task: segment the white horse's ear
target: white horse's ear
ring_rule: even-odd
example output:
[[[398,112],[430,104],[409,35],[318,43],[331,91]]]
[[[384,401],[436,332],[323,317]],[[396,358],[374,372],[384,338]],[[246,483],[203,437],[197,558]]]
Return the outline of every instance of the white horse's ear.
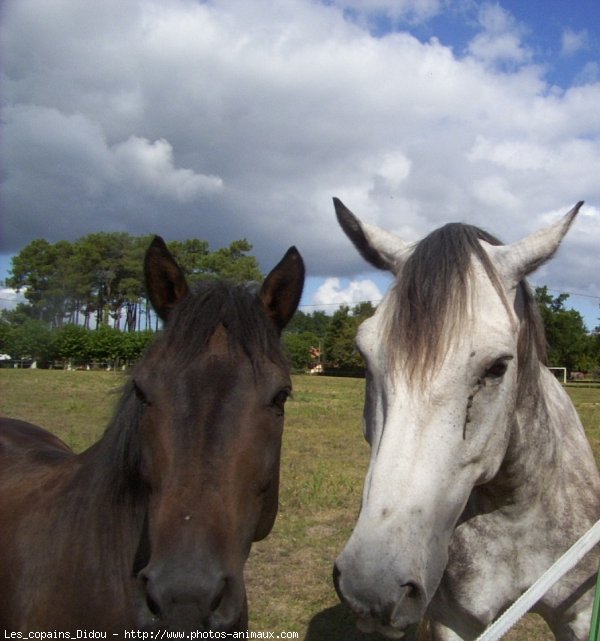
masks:
[[[494,261],[499,272],[510,286],[514,286],[553,256],[570,227],[579,210],[584,203],[580,201],[557,223],[533,233],[521,240],[510,245],[500,246],[492,246],[488,250]]]
[[[343,230],[365,260],[379,269],[391,271],[395,273],[398,269],[402,262],[402,255],[407,245],[397,236],[378,227],[361,221],[338,199],[333,197],[334,205],[338,221]]]

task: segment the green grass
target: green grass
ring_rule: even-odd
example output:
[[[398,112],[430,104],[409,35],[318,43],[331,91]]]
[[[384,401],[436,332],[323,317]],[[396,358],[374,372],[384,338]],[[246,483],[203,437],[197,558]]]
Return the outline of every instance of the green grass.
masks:
[[[600,389],[596,388],[579,388],[569,386],[567,389],[576,407],[593,449],[597,464],[600,468]]]
[[[116,394],[125,380],[122,374],[114,372],[69,371],[58,370],[0,369],[0,413],[29,421],[50,430],[66,442],[76,451],[84,449],[100,437],[111,416],[117,398]]]
[[[305,641],[355,641],[382,638],[375,635],[362,635],[355,628],[352,619],[339,603],[331,582],[331,566],[351,532],[358,513],[362,484],[368,463],[369,451],[361,432],[364,381],[355,379],[294,376],[294,394],[288,403],[282,456],[280,510],[274,529],[267,539],[254,545],[246,570],[251,628],[258,631],[297,631]],[[76,372],[33,370],[0,370],[0,412],[45,426],[80,451],[100,436],[112,412],[117,392],[124,381],[123,375],[115,372]],[[597,459],[600,464],[600,389],[568,388],[587,430]],[[504,639],[508,641],[544,641],[554,638],[539,617],[529,616]]]

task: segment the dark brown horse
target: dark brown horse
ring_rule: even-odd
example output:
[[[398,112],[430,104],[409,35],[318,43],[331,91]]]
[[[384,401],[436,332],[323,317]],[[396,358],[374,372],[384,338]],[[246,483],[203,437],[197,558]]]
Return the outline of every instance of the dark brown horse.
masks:
[[[258,290],[212,282],[191,293],[181,270],[160,238],[154,238],[145,259],[146,288],[153,307],[165,322],[165,329],[133,371],[112,420],[101,439],[79,456],[52,434],[30,424],[10,419],[0,420],[0,627],[10,632],[97,630],[123,635],[124,630],[238,630],[247,628],[247,611],[243,569],[252,543],[270,533],[278,507],[279,463],[285,401],[291,389],[289,371],[280,346],[280,332],[293,315],[303,288],[304,268],[300,254],[292,247]]]

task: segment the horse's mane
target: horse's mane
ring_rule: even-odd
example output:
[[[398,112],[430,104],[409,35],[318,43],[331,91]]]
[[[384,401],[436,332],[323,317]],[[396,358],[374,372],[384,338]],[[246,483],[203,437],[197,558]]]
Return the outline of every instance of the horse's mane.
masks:
[[[390,357],[396,363],[400,357],[411,374],[411,379],[423,380],[433,372],[449,348],[449,341],[453,335],[460,335],[461,327],[465,327],[469,308],[471,261],[473,256],[481,263],[508,312],[508,304],[501,281],[488,255],[479,242],[484,241],[493,245],[502,245],[499,240],[478,227],[459,223],[450,223],[434,231],[418,243],[404,265],[392,291],[392,310],[388,327],[389,343],[399,345],[399,350],[392,350]],[[518,345],[519,375],[523,382],[537,379],[539,361],[545,362],[546,354],[545,336],[535,299],[527,283],[524,279],[519,283],[516,309],[521,325]]]
[[[260,374],[261,357],[266,357],[287,368],[287,361],[281,347],[279,335],[274,325],[268,317],[258,297],[256,287],[217,281],[208,281],[202,283],[174,309],[164,330],[158,333],[147,353],[162,347],[161,353],[171,360],[167,371],[180,371],[195,360],[202,353],[218,326],[223,325],[227,331],[230,351],[241,350],[251,362],[255,376]],[[144,496],[146,490],[140,480],[141,448],[139,429],[145,401],[140,399],[134,383],[136,372],[145,366],[143,356],[124,386],[112,419],[101,440],[95,446],[99,459],[96,468],[99,475],[95,482],[106,488],[111,499],[134,501]]]
[[[184,364],[197,356],[198,352],[206,345],[220,324],[227,330],[230,349],[240,349],[256,365],[258,356],[263,355],[280,364],[288,366],[283,355],[278,332],[266,313],[257,293],[258,287],[253,284],[234,284],[223,281],[204,281],[199,284],[192,295],[185,298],[174,310],[162,337],[170,353]]]

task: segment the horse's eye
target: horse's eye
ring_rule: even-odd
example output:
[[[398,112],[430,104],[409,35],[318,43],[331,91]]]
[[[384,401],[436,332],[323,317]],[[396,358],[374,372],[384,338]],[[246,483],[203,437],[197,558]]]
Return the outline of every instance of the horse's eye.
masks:
[[[488,379],[493,380],[497,380],[502,378],[506,372],[508,368],[508,362],[513,357],[504,357],[495,361],[486,371],[484,376]]]
[[[291,390],[288,388],[284,388],[279,390],[272,400],[271,405],[277,412],[278,414],[283,415],[284,409],[285,404],[291,393]]]
[[[150,406],[152,403],[149,401],[147,396],[143,390],[135,380],[133,380],[133,386],[135,394],[138,400],[144,404]]]

